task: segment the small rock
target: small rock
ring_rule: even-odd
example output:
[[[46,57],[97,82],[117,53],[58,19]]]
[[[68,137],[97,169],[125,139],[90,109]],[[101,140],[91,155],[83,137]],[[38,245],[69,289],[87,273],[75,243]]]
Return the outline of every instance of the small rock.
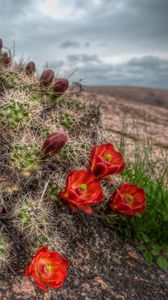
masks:
[[[127,253],[129,257],[130,258],[135,261],[139,262],[139,255],[134,251],[129,251],[131,250],[127,251]]]
[[[17,282],[17,280],[13,283],[12,288],[13,292],[17,294],[25,293],[26,295],[30,296],[35,297],[36,295],[35,289],[33,284],[27,277],[23,277],[20,281]]]
[[[96,276],[94,280],[94,281],[100,285],[102,289],[107,289],[108,287],[108,286],[105,282],[100,276]]]
[[[83,289],[88,292],[91,291],[91,288],[89,284],[87,283],[83,283],[82,286]]]

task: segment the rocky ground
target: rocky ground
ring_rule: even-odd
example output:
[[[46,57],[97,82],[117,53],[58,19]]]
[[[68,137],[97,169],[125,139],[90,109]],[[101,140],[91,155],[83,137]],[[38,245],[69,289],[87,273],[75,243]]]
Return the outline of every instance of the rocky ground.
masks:
[[[0,299],[5,300],[26,299],[63,300],[131,300],[135,299],[140,300],[152,299],[164,300],[168,300],[168,272],[160,271],[156,265],[148,265],[144,260],[142,254],[137,251],[134,246],[125,242],[123,238],[116,235],[114,229],[109,225],[105,224],[102,220],[79,213],[74,215],[69,213],[66,217],[66,221],[69,225],[64,227],[58,225],[58,231],[61,238],[65,255],[70,261],[69,275],[63,287],[57,291],[54,290],[44,293],[38,290],[31,279],[22,277],[22,270],[20,273],[7,275],[4,274],[0,280]],[[81,95],[83,101],[94,100],[101,103],[101,116],[104,134],[108,136],[112,133],[118,140],[122,131],[122,123],[125,118],[129,129],[127,134],[131,145],[137,137],[132,131],[133,119],[137,120],[143,135],[147,130],[157,148],[161,146],[166,152],[168,147],[168,132],[166,128],[168,117],[168,111],[165,107],[161,107],[151,104],[142,104],[133,99],[128,101],[122,97],[106,96],[85,92]],[[58,207],[58,215],[61,221],[63,212]]]
[[[131,300],[136,299],[141,300],[151,300],[155,299],[168,300],[168,273],[161,271],[154,265],[147,265],[144,260],[141,254],[137,252],[133,246],[124,242],[122,237],[116,236],[114,230],[109,226],[94,217],[90,217],[81,214],[72,216],[71,221],[71,227],[64,234],[65,241],[64,245],[64,249],[66,256],[70,261],[69,275],[63,287],[57,291],[51,290],[45,293],[38,290],[29,278],[12,275],[0,279],[0,299],[5,300],[25,299],[66,300],[89,300],[93,299],[108,300]]]

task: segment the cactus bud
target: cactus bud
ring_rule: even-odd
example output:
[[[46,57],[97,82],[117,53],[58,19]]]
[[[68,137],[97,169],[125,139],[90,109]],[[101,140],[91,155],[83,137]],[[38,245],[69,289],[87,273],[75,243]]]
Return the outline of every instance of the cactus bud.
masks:
[[[58,153],[65,144],[66,143],[68,138],[67,134],[63,131],[57,131],[57,132],[52,134],[48,136],[43,145],[43,151],[45,155],[50,155],[50,156],[55,154]]]
[[[0,52],[3,47],[3,41],[0,37]]]
[[[40,85],[44,87],[48,87],[52,82],[54,79],[54,72],[50,69],[46,69],[48,70],[44,70],[40,77]]]
[[[67,79],[61,78],[57,78],[55,81],[53,88],[54,94],[56,95],[60,95],[64,93],[68,87],[69,85],[69,81]]]
[[[29,77],[30,76],[35,73],[36,69],[35,63],[32,61],[30,61],[26,66],[26,73]]]
[[[5,66],[9,66],[11,64],[11,60],[12,61],[10,56],[6,56],[6,52],[4,56],[3,54],[3,62]]]

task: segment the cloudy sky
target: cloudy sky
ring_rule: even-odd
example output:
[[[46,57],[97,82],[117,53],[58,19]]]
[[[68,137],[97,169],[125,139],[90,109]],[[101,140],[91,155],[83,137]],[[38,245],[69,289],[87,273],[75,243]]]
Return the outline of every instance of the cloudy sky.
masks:
[[[8,47],[12,46],[14,40],[16,51],[16,60],[23,56],[25,60],[31,59],[37,62],[40,71],[48,62],[48,66],[54,68],[55,72],[61,76],[73,73],[71,80],[78,80],[83,79],[83,83],[88,84],[102,84],[125,85],[144,86],[160,88],[168,88],[168,0],[24,0],[0,0],[0,36]]]

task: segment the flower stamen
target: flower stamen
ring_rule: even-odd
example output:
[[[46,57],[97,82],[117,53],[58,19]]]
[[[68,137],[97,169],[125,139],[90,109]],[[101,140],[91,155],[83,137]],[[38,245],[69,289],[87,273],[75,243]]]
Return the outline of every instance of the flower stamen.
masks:
[[[112,157],[112,155],[110,154],[106,154],[104,157],[106,161],[110,161]]]
[[[127,200],[131,202],[132,200],[133,202],[133,198],[134,199],[132,195],[128,194],[129,195],[126,195]]]
[[[81,189],[79,190],[85,191],[87,189],[87,185],[85,184],[81,184],[79,188]]]

